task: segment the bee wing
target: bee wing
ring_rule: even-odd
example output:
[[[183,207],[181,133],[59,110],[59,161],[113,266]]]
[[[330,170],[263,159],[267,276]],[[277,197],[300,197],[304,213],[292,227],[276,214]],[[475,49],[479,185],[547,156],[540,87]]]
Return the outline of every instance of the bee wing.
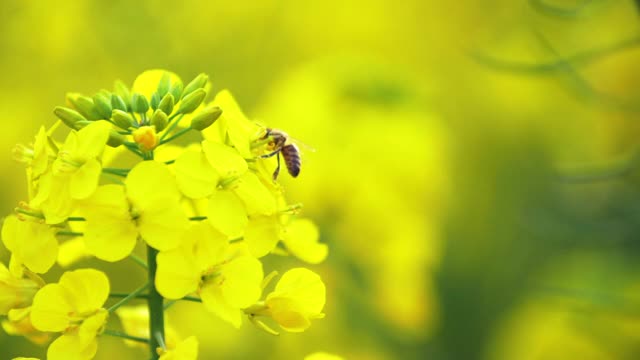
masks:
[[[305,150],[305,152],[316,152],[316,149],[309,145],[295,138],[289,137],[289,140],[293,143],[294,143],[300,148]]]

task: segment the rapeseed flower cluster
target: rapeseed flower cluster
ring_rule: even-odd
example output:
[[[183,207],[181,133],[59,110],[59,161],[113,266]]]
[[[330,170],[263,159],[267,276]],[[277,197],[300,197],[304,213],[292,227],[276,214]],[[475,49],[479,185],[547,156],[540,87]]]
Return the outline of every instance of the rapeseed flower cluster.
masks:
[[[47,359],[92,359],[98,350],[98,338],[105,335],[122,337],[127,343],[147,347],[153,359],[196,359],[199,341],[192,335],[182,340],[165,322],[164,310],[177,300],[199,301],[206,310],[237,328],[247,318],[260,329],[277,334],[264,320],[278,324],[284,331],[302,332],[323,315],[326,288],[318,275],[302,267],[286,271],[269,294],[264,292],[275,273],[266,276],[261,259],[269,254],[292,255],[309,264],[321,263],[329,253],[326,245],[319,242],[318,230],[311,220],[300,217],[300,204],[287,204],[282,187],[274,178],[275,160],[264,155],[277,151],[268,128],[245,117],[229,91],[221,91],[209,102],[210,83],[203,73],[186,85],[173,73],[156,69],[141,74],[130,88],[118,80],[112,91],[102,90],[91,97],[75,93],[67,94],[67,105],[53,110],[59,121],[50,128],[40,127],[32,146],[18,145],[13,156],[27,166],[28,196],[2,224],[2,242],[12,255],[8,267],[0,263],[0,315],[8,315],[2,327],[12,334],[25,336],[36,343],[49,343]],[[148,282],[129,294],[112,294],[109,277],[104,272],[89,268],[67,270],[57,282],[47,283],[40,277],[55,266],[69,267],[87,256],[114,263],[131,257],[148,271]],[[125,333],[108,329],[112,313],[119,316]],[[62,123],[71,129],[64,141],[58,141],[54,135]],[[147,262],[134,254],[137,243],[147,246]],[[123,306],[133,299],[148,299],[144,308]],[[116,297],[119,301],[106,307]]]

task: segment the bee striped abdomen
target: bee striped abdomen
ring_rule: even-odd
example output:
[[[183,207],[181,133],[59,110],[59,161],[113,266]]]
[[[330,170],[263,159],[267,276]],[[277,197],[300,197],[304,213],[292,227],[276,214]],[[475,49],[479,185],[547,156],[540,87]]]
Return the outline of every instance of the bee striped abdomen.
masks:
[[[299,150],[295,144],[288,144],[283,146],[281,150],[282,155],[289,173],[292,177],[296,177],[299,175],[301,167],[301,159],[300,155]]]

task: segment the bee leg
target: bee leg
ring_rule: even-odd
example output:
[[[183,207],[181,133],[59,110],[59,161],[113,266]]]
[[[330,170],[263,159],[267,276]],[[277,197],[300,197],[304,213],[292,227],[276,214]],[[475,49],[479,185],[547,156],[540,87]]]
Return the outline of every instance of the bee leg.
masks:
[[[278,175],[280,170],[280,155],[278,152],[277,157],[277,166],[273,174],[273,179],[274,181],[277,180]]]
[[[280,149],[278,149],[276,150],[271,153],[259,156],[261,157],[259,158],[269,158],[277,154],[282,150]]]

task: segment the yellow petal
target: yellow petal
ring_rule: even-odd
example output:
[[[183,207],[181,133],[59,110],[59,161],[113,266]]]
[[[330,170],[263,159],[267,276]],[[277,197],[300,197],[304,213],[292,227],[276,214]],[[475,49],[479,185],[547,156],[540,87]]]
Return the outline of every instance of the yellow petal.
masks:
[[[87,344],[86,345],[79,336],[74,334],[65,334],[53,341],[49,347],[47,353],[47,360],[88,360],[93,359],[97,351],[97,342],[95,339]]]
[[[270,298],[279,297],[286,297],[294,299],[301,304],[306,312],[314,314],[320,314],[325,303],[326,293],[325,286],[320,277],[312,271],[305,268],[295,268],[286,272],[278,282],[274,291],[267,298],[268,302]]]
[[[164,164],[154,161],[143,161],[135,166],[129,173],[125,182],[127,195],[137,210],[142,212],[157,205],[158,203],[167,202],[172,204],[180,199],[180,193],[177,186],[175,178]]]
[[[197,264],[190,245],[186,245],[174,250],[160,252],[157,256],[157,264],[158,264],[155,283],[159,293],[164,297],[170,299],[178,299],[196,291],[200,281],[201,271]]]
[[[270,309],[272,318],[284,329],[291,332],[301,332],[310,327],[311,323],[309,317],[305,316],[307,314],[300,308],[300,304],[291,298],[277,297],[269,300],[267,303]]]
[[[174,349],[168,351],[161,356],[160,356],[159,360],[197,360],[198,354],[198,342],[196,336],[191,336],[179,343],[178,343]]]
[[[70,194],[73,199],[84,199],[90,196],[97,188],[102,168],[97,159],[88,159],[76,172],[71,175],[70,182]]]
[[[109,313],[106,309],[100,309],[98,312],[85,319],[80,326],[78,330],[78,335],[82,344],[85,346],[91,343],[96,337],[103,329],[106,324]]]
[[[10,216],[5,219],[2,231],[3,241],[8,250],[10,250],[16,261],[23,264],[32,271],[38,273],[46,273],[53,265],[57,256],[58,248],[58,244],[55,235],[55,230],[48,225],[31,221],[20,221],[14,216]]]
[[[185,231],[189,227],[189,222],[178,201],[173,202],[161,202],[154,208],[150,208],[143,212],[137,220],[138,224],[138,228],[141,236],[148,244],[158,250],[163,251],[174,249],[180,245],[180,241]]]
[[[129,213],[129,205],[126,198],[124,187],[117,185],[105,185],[98,188],[95,194],[81,204],[87,224],[84,234],[84,238],[87,249],[90,253],[105,261],[117,261],[123,259],[131,253],[136,243],[138,231]]]
[[[104,120],[99,120],[91,123],[77,132],[77,143],[75,151],[71,155],[74,160],[81,162],[85,162],[91,159],[95,159],[101,155],[108,139],[112,127],[110,123]]]
[[[326,244],[319,243],[319,232],[317,227],[310,219],[296,219],[286,227],[282,234],[282,239],[286,247],[289,252],[303,261],[313,264],[318,264],[326,259],[328,252],[328,248]]]
[[[236,308],[240,309],[248,307],[259,300],[262,291],[261,284],[264,276],[261,262],[256,258],[249,256],[244,256],[233,259],[222,267],[223,282],[220,286],[224,297],[227,303]]]
[[[261,216],[251,218],[245,232],[244,239],[252,255],[259,258],[264,256],[271,252],[275,247],[280,239],[280,224],[276,216]]]
[[[76,313],[83,314],[90,313],[98,309],[102,308],[108,297],[110,288],[108,277],[103,272],[93,269],[80,269],[78,270],[65,272],[60,278],[59,285],[64,289],[66,297]]]
[[[73,304],[67,299],[65,290],[58,284],[48,284],[38,291],[34,298],[31,313],[31,320],[34,327],[41,331],[60,332],[67,328],[71,320],[69,316],[74,310]]]
[[[81,237],[77,237],[66,241],[59,245],[58,255],[57,258],[57,262],[61,267],[66,268],[72,265],[81,260],[91,256],[91,254],[88,250],[85,244],[85,239]]]
[[[212,281],[203,286],[200,291],[200,296],[206,309],[238,329],[241,325],[242,321],[242,313],[240,309],[229,304],[222,293],[221,288]]]
[[[178,186],[181,192],[188,197],[196,199],[206,197],[212,194],[215,190],[220,178],[218,174],[207,160],[204,154],[200,151],[184,151],[176,160],[174,166],[175,173]]]
[[[243,202],[249,215],[273,215],[276,211],[276,198],[272,192],[265,186],[253,172],[246,172],[238,181],[234,190],[236,194]]]
[[[241,236],[248,222],[246,211],[241,201],[233,192],[226,190],[218,190],[209,198],[208,219],[213,226],[219,231],[232,238],[236,238]]]
[[[202,148],[205,155],[209,162],[222,178],[226,178],[243,175],[248,169],[247,163],[241,155],[235,149],[217,142],[205,140],[202,143]]]
[[[230,246],[227,237],[218,231],[207,221],[202,221],[191,225],[184,238],[196,239],[192,247],[197,267],[202,271],[204,271],[224,261],[225,257]]]
[[[262,130],[260,126],[248,119],[241,110],[239,106],[231,94],[228,90],[221,90],[214,98],[213,105],[221,108],[223,112],[218,121],[226,130],[230,142],[238,151],[243,158],[252,158],[250,147],[251,141],[255,139]],[[215,139],[216,135],[213,128],[210,132],[204,131],[205,138],[210,139]]]
[[[50,172],[43,174],[40,180],[38,192],[30,205],[41,209],[45,217],[47,224],[58,224],[64,222],[72,211],[72,200],[70,186],[70,176],[66,174],[55,176]]]

